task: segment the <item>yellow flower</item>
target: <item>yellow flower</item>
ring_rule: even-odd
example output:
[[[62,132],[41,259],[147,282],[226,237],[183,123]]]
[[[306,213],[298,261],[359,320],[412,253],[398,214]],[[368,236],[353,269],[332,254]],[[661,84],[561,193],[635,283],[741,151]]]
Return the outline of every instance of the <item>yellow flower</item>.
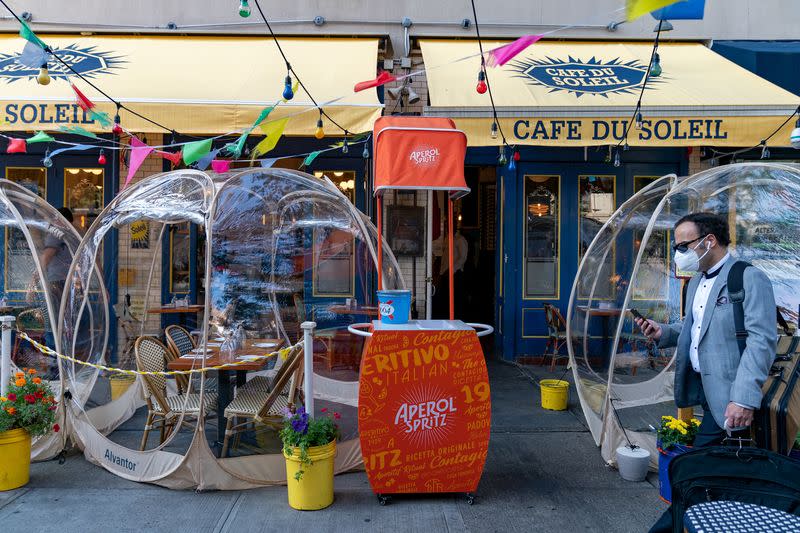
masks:
[[[15,385],[19,387],[25,386],[26,385],[26,381],[24,378],[20,378],[15,381]]]
[[[683,435],[685,435],[687,434],[687,430],[683,428],[679,428],[679,432]]]
[[[0,396],[0,402],[6,402],[8,398]]]
[[[691,421],[692,424],[696,426],[700,426],[701,422],[697,419],[696,418],[692,418]]]

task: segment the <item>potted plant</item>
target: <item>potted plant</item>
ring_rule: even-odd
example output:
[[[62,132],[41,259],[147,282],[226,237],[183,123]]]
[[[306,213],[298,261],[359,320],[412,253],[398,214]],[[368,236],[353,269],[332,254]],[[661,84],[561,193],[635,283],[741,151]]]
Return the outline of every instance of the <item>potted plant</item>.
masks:
[[[300,510],[317,510],[330,506],[333,501],[333,483],[334,461],[336,453],[336,441],[339,436],[339,429],[336,422],[341,416],[337,413],[329,414],[327,409],[322,409],[322,417],[310,417],[302,406],[297,408],[290,407],[285,414],[284,426],[280,433],[283,446],[283,453],[286,461],[288,500],[291,507]]]
[[[660,426],[657,432],[657,443],[659,454],[659,491],[661,499],[667,503],[671,503],[671,489],[668,477],[668,470],[669,464],[673,458],[691,449],[700,424],[699,419],[693,418],[688,422],[669,416],[662,416]]]
[[[0,491],[14,489],[25,485],[29,480],[30,467],[31,437],[44,435],[51,431],[59,431],[59,426],[55,422],[56,401],[48,384],[36,375],[36,369],[24,369],[14,375],[6,396],[0,396]]]

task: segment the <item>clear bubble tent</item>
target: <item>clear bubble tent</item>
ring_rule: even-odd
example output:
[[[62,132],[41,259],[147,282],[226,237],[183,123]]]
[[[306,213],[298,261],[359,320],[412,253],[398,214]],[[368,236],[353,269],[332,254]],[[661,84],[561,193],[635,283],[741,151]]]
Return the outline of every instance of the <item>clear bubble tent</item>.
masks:
[[[214,338],[240,328],[247,339],[277,339],[290,348],[303,340],[300,323],[313,319],[317,324],[314,343],[314,395],[317,411],[324,408],[341,413],[341,436],[335,471],[346,471],[361,464],[356,417],[361,339],[348,333],[347,326],[367,318],[346,310],[353,299],[366,308],[374,303],[376,228],[333,183],[297,171],[257,168],[217,175],[193,170],[179,170],[153,176],[129,186],[107,205],[86,233],[75,255],[61,305],[60,340],[66,354],[94,364],[105,361],[105,350],[84,348],[79,328],[94,297],[89,281],[97,272],[97,260],[105,242],[136,223],[147,222],[159,243],[177,227],[190,225],[197,230],[199,297],[203,309],[197,323],[198,355],[191,359],[193,368],[203,368]],[[239,489],[286,482],[284,461],[276,431],[256,423],[230,443],[229,453],[219,458],[217,417],[214,406],[220,386],[213,371],[166,379],[143,375],[114,401],[109,398],[108,374],[90,366],[74,364],[66,368],[66,377],[75,397],[67,403],[70,436],[81,446],[87,459],[124,478],[176,488]],[[157,296],[161,246],[156,246],[149,264],[138,263],[136,268],[149,272],[142,316]],[[395,257],[384,243],[383,277],[386,288],[405,288]],[[273,378],[289,360],[276,355],[262,371],[247,373],[248,385]],[[170,426],[142,438],[142,431],[154,423],[144,415],[149,410],[168,410]],[[143,346],[137,345],[135,357],[121,353],[108,366],[141,370]],[[238,382],[232,399],[242,391]],[[143,320],[138,335],[147,332]],[[253,355],[269,353],[270,349],[262,349]],[[163,397],[153,393],[162,386]]]
[[[739,163],[713,168],[685,178],[669,175],[655,180],[623,204],[603,226],[585,253],[574,282],[567,316],[567,330],[570,361],[580,402],[590,430],[606,461],[614,464],[616,448],[631,441],[650,450],[653,467],[658,456],[654,428],[658,426],[662,415],[677,415],[673,397],[674,349],[660,350],[641,335],[629,311],[633,307],[644,316],[659,322],[676,322],[682,317],[682,284],[692,273],[676,273],[671,256],[673,225],[684,215],[701,210],[727,215],[731,231],[731,254],[763,270],[773,283],[777,303],[790,323],[797,323],[800,300],[800,210],[800,166],[780,163]]]

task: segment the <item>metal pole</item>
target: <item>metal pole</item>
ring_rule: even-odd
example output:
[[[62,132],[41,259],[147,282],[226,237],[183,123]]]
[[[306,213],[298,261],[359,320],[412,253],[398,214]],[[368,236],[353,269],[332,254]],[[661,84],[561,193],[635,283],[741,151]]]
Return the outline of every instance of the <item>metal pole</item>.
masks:
[[[432,318],[432,251],[433,211],[433,191],[429,190],[427,196],[426,245],[426,263],[425,267],[426,275],[425,279],[426,287],[426,309],[425,318],[429,320]]]
[[[11,343],[12,331],[15,320],[15,316],[2,316],[0,319],[0,324],[2,328],[2,343],[0,359],[0,396],[6,396],[8,392],[8,388],[11,380]]]
[[[313,334],[316,327],[316,323],[312,321],[306,321],[301,324],[301,328],[304,336],[304,394],[306,411],[312,418],[314,415],[313,377]]]

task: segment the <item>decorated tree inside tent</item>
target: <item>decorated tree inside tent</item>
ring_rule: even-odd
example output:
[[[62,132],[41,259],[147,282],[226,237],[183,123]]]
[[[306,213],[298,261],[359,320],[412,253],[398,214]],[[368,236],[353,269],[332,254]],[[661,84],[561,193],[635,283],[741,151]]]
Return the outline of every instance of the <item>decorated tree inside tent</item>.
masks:
[[[627,201],[605,222],[586,251],[575,279],[567,318],[570,356],[580,401],[589,426],[605,460],[615,462],[615,450],[627,442],[623,430],[633,442],[650,450],[652,462],[658,457],[655,433],[649,428],[660,426],[661,416],[677,414],[673,397],[674,349],[662,350],[642,336],[633,322],[632,308],[648,319],[663,323],[673,323],[683,319],[682,287],[694,273],[676,271],[672,259],[673,227],[681,217],[693,212],[704,211],[727,215],[731,232],[731,253],[764,271],[772,282],[778,307],[791,325],[797,323],[798,297],[800,240],[797,236],[800,220],[795,206],[800,198],[800,166],[785,164],[750,163],[720,166],[682,179],[672,175],[653,180]]]
[[[39,196],[32,186],[0,179],[0,242],[0,263],[4,272],[0,302],[0,314],[14,316],[16,328],[11,346],[11,362],[17,369],[32,368],[44,379],[49,381],[59,403],[58,420],[63,418],[62,394],[67,389],[74,391],[73,397],[76,402],[84,402],[86,397],[80,392],[91,386],[82,381],[70,382],[64,370],[68,363],[41,351],[44,347],[60,352],[64,350],[58,334],[58,314],[63,291],[70,274],[70,265],[79,244],[80,238],[71,222]],[[101,358],[105,352],[107,331],[107,298],[99,273],[95,271],[86,278],[87,287],[91,287],[91,294],[79,320],[75,321],[76,339],[72,352],[79,359]],[[65,434],[49,434],[35,439],[31,456],[35,459],[50,459],[63,449]]]
[[[76,277],[68,287],[61,333],[65,346],[73,342],[72,325],[85,301],[82,277],[92,270],[102,244],[118,230],[124,235],[131,225],[149,224],[152,241],[163,245],[128,250],[125,269],[134,269],[137,282],[130,290],[134,318],[193,313],[198,319],[196,332],[170,326],[163,332],[152,319],[139,322],[130,359],[119,358],[107,374],[119,374],[118,367],[138,374],[137,385],[114,401],[100,383],[92,390],[92,406],[70,410],[72,436],[84,446],[87,457],[120,476],[176,488],[237,489],[284,482],[286,469],[276,428],[281,425],[283,407],[304,402],[301,322],[316,321],[312,353],[315,406],[339,413],[342,436],[336,466],[338,472],[360,464],[356,410],[362,342],[347,333],[346,326],[378,313],[374,297],[377,240],[375,228],[332,183],[296,171],[257,168],[216,175],[187,169],[157,175],[129,185],[107,206],[82,242],[75,263]],[[394,256],[385,248],[382,264],[385,287],[403,287]],[[197,250],[186,256],[173,249],[191,224],[198,234],[189,241]],[[177,281],[191,300],[171,302]],[[184,278],[186,258],[196,256],[203,260]],[[69,372],[98,373],[96,368],[76,365]],[[162,271],[161,249],[169,259]],[[115,308],[121,320],[127,309]]]

